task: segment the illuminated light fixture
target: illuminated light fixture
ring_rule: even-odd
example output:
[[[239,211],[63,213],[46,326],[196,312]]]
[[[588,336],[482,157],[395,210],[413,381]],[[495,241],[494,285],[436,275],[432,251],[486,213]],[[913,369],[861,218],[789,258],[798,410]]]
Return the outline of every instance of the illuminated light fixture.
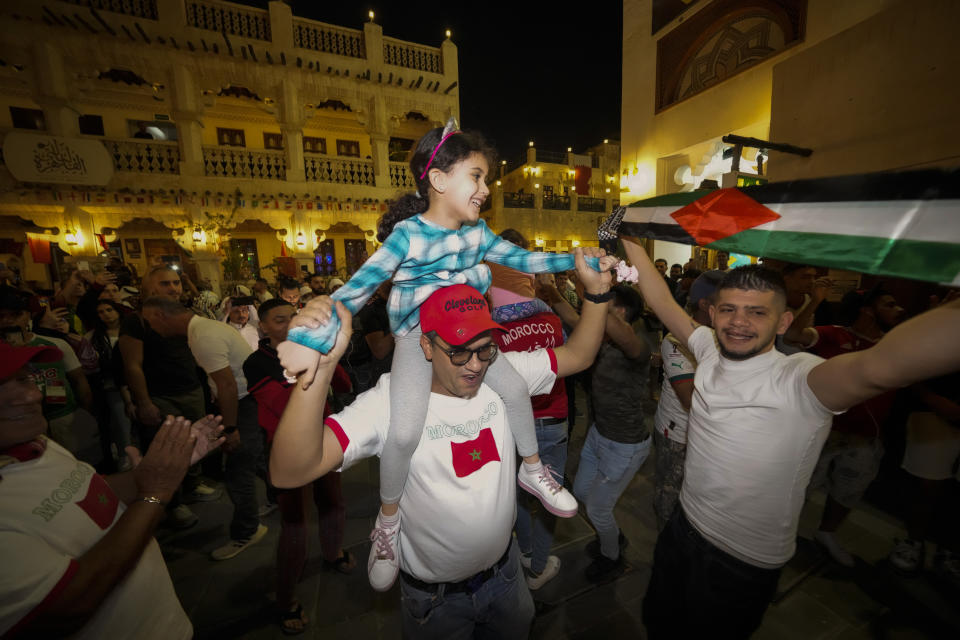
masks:
[[[368,12],[368,16],[371,22],[372,20],[373,22],[375,15],[375,14],[373,10],[369,10]]]
[[[567,152],[572,152],[572,147],[567,147]]]
[[[538,236],[535,240],[535,242],[536,246],[540,247],[544,246],[545,243],[543,238]]]
[[[496,183],[497,186],[501,186],[502,182],[499,180],[497,180]]]
[[[447,29],[445,32],[445,36],[449,39],[451,36],[451,30]]]
[[[201,228],[199,225],[194,228],[192,235],[192,238],[195,243],[198,243],[202,241],[203,233]]]
[[[65,239],[68,245],[72,246],[76,246],[79,242],[78,236],[79,234],[69,229],[65,234]]]
[[[301,249],[306,246],[306,242],[304,233],[302,231],[297,233],[296,240],[296,246]]]
[[[580,241],[578,240],[572,240],[571,245],[575,248],[580,246]]]
[[[572,169],[571,169],[568,171],[569,175],[575,175],[576,173],[576,171]]]
[[[604,139],[603,142],[604,144],[608,144],[609,142],[609,140],[608,139]]]
[[[502,160],[501,163],[502,165],[506,165],[507,163],[507,161],[506,160]]]
[[[576,187],[571,185],[570,190],[574,192],[576,191]]]
[[[534,186],[535,189],[539,189],[540,185],[539,183],[535,183]]]
[[[605,191],[606,193],[610,193],[611,189],[610,188],[606,188]]]
[[[534,141],[530,140],[528,144],[529,147],[534,147]]]

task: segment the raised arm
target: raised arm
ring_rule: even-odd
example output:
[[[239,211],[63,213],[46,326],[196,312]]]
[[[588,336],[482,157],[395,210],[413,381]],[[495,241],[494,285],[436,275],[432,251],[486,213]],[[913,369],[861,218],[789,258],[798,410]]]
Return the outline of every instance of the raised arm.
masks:
[[[554,253],[528,251],[494,234],[486,225],[484,231],[485,254],[482,259],[492,262],[526,273],[541,273],[548,272],[555,273],[575,269],[575,255],[567,253],[560,254]],[[586,255],[585,259],[588,266],[595,270],[599,269],[599,257]]]
[[[685,346],[691,333],[699,326],[676,302],[666,283],[636,239],[625,236],[621,236],[629,260],[638,270],[638,286],[645,301],[674,336]]]
[[[557,361],[557,376],[564,377],[582,371],[591,365],[599,349],[603,336],[609,302],[597,303],[585,299],[580,319],[566,343],[554,350]],[[609,271],[597,271],[587,265],[583,255],[583,250],[578,248],[575,252],[575,261],[578,274],[588,294],[603,295],[609,293],[612,277]]]
[[[386,239],[379,249],[367,259],[346,283],[331,295],[332,299],[340,302],[353,314],[358,313],[363,306],[381,284],[391,278],[406,256],[409,250],[409,239],[402,229],[395,229]]]
[[[843,410],[890,389],[894,389],[960,369],[960,299],[922,314],[894,328],[872,348],[831,358],[812,369],[807,380],[810,387],[821,403],[831,410]]]
[[[317,374],[310,386],[305,390],[302,384],[297,384],[291,395],[274,437],[269,462],[271,481],[279,488],[290,488],[302,486],[339,467],[343,460],[343,450],[337,438],[329,428],[322,425],[321,419],[329,388],[337,364],[347,347],[352,333],[352,315],[342,303],[337,303],[337,314],[341,322],[334,346],[328,354],[321,356]],[[298,325],[315,328],[330,319],[330,298],[322,297],[312,300],[291,322],[292,327]]]

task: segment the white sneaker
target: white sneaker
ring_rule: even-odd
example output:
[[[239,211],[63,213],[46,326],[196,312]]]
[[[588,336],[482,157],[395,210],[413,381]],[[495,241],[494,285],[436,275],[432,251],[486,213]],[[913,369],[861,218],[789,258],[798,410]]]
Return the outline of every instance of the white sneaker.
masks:
[[[841,546],[833,532],[818,530],[815,534],[814,538],[829,554],[838,564],[850,568],[855,567],[855,561],[853,556]]]
[[[378,514],[376,525],[370,536],[372,544],[368,560],[368,575],[370,583],[373,589],[381,592],[389,590],[396,580],[399,571],[398,548],[399,522],[388,529],[383,526],[380,514]]]
[[[231,540],[226,544],[216,549],[211,553],[211,557],[215,560],[226,560],[234,557],[249,547],[257,543],[266,535],[268,529],[264,524],[259,524],[257,529],[251,537],[243,539]]]
[[[558,483],[549,464],[543,464],[539,472],[528,472],[524,464],[521,464],[518,474],[518,484],[525,490],[537,497],[548,511],[556,516],[569,518],[577,514],[578,506],[577,502],[571,493]]]
[[[558,575],[561,564],[560,559],[554,555],[550,555],[547,559],[544,569],[539,575],[530,575],[525,578],[529,589],[534,590],[541,588],[544,584]]]
[[[922,541],[917,541],[910,539],[896,540],[896,544],[889,556],[889,560],[894,567],[905,572],[915,572],[923,567],[924,557],[924,545]]]

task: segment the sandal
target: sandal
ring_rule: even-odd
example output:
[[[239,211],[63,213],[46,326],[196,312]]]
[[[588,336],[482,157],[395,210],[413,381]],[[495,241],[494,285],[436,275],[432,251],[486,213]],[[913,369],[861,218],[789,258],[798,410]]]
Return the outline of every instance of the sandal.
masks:
[[[344,574],[350,574],[356,565],[356,560],[352,553],[346,550],[342,550],[340,554],[335,560],[331,562],[324,560],[323,565],[325,570],[332,571],[337,571]]]
[[[279,622],[282,632],[286,635],[298,635],[304,632],[309,621],[304,614],[302,605],[297,601],[294,607],[287,611],[280,614]],[[289,626],[294,622],[298,622],[300,626]]]

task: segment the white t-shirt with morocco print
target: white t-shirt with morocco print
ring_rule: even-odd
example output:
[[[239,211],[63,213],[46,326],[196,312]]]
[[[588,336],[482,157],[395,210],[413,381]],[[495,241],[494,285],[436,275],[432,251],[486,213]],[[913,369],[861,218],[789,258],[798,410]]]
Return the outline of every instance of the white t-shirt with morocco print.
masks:
[[[500,396],[483,383],[475,397],[466,399],[431,393],[426,422],[419,444],[411,460],[410,471],[399,505],[401,520],[399,543],[400,568],[418,579],[428,582],[450,582],[462,580],[495,564],[509,544],[516,513],[516,472],[515,445]],[[376,387],[362,394],[342,412],[327,418],[326,424],[334,431],[344,449],[343,470],[365,458],[381,454],[389,428],[389,375],[383,375]],[[550,348],[527,353],[500,353],[526,381],[530,396],[549,392],[556,379],[556,357]]]

